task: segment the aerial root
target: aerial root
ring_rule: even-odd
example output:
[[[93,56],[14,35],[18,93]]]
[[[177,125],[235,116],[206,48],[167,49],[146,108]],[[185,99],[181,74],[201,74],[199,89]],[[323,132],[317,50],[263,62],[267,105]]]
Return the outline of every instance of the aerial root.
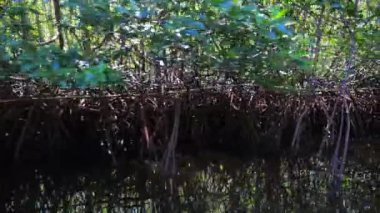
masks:
[[[294,132],[291,145],[292,149],[293,149],[297,152],[299,148],[299,144],[300,136],[301,133],[303,128],[302,123],[302,121],[307,112],[308,112],[309,108],[308,106],[305,106],[303,111],[299,117],[297,121],[296,127]]]
[[[144,140],[145,138],[146,145],[146,147],[149,151],[151,143],[151,138],[147,124],[147,123],[144,110],[143,109],[142,107],[141,117],[142,115],[143,129],[142,129]]]
[[[335,149],[331,162],[332,162],[331,169],[332,181],[334,189],[334,190],[339,191],[340,186],[343,179],[343,174],[346,161],[349,143],[351,127],[350,109],[352,105],[348,101],[345,97],[343,100],[341,111],[340,127],[339,129],[338,140],[336,141],[336,145]],[[344,123],[345,125],[345,130],[344,141],[341,139],[343,139],[343,135]],[[342,142],[344,142],[344,145],[343,150],[341,150]]]
[[[324,101],[320,101],[320,104],[321,108],[325,115],[327,120],[327,122],[326,126],[324,130],[324,135],[321,143],[319,148],[318,155],[319,157],[322,156],[322,152],[324,148],[331,144],[334,137],[332,136],[334,123],[334,119],[338,103],[338,100],[336,100],[334,104],[333,110],[332,110],[331,114],[329,114],[329,110]]]
[[[166,150],[163,156],[162,166],[163,172],[164,174],[173,175],[175,174],[176,170],[175,151],[177,144],[179,128],[180,121],[181,105],[179,100],[176,100],[175,104],[174,121],[173,127],[170,139]]]

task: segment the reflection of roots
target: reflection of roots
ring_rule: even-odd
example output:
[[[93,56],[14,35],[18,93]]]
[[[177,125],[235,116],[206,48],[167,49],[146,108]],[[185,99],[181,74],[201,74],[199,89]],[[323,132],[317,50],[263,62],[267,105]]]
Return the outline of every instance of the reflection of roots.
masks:
[[[181,111],[180,102],[179,100],[176,100],[175,107],[174,118],[174,122],[172,131],[168,145],[163,156],[162,167],[164,174],[173,175],[175,174],[176,170],[175,151],[177,143],[180,120],[180,115]]]

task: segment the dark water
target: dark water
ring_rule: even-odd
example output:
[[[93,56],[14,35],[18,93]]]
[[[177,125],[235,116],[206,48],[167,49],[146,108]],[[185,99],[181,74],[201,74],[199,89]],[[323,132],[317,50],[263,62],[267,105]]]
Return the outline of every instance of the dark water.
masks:
[[[347,163],[345,174],[341,189],[341,196],[337,197],[331,196],[330,179],[328,170],[330,166],[328,161],[314,158],[290,160],[286,158],[266,160],[259,159],[245,160],[221,154],[202,154],[197,157],[183,157],[179,164],[177,176],[170,178],[160,176],[157,164],[145,164],[133,162],[127,163],[120,168],[114,169],[107,167],[96,167],[68,170],[58,168],[37,170],[31,167],[20,171],[7,174],[1,174],[1,191],[4,202],[3,206],[6,212],[181,212],[380,212],[380,186],[379,157],[372,148],[364,150],[362,154],[352,154]]]

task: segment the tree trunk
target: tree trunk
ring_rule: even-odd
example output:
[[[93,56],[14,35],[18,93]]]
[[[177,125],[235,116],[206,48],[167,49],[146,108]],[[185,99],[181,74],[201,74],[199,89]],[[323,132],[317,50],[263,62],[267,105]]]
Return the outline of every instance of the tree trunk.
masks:
[[[326,5],[322,4],[320,15],[317,21],[316,36],[316,44],[313,52],[314,56],[314,62],[317,63],[319,58],[320,48],[322,37],[322,31],[321,27],[323,22],[323,18],[325,10],[325,6]]]
[[[55,17],[57,28],[58,38],[60,50],[64,48],[64,40],[62,31],[61,18],[61,14],[59,0],[53,0],[54,9]]]

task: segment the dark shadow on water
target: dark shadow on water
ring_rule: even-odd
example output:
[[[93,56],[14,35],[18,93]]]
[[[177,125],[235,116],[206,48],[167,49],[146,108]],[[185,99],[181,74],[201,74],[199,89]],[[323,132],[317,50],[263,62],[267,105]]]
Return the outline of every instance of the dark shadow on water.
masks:
[[[182,157],[178,164],[178,172],[176,176],[169,178],[159,175],[159,163],[145,163],[134,161],[130,161],[116,169],[108,166],[91,166],[68,169],[56,168],[18,168],[7,171],[3,171],[0,179],[2,206],[1,212],[34,212],[46,210],[53,212],[231,212],[380,212],[380,192],[379,159],[375,153],[366,156],[365,163],[362,155],[353,154],[347,164],[340,197],[336,199],[329,199],[330,182],[329,169],[330,165],[328,161],[313,158],[303,159],[275,158],[265,160],[261,159],[244,160],[220,153],[200,154],[196,157]]]

